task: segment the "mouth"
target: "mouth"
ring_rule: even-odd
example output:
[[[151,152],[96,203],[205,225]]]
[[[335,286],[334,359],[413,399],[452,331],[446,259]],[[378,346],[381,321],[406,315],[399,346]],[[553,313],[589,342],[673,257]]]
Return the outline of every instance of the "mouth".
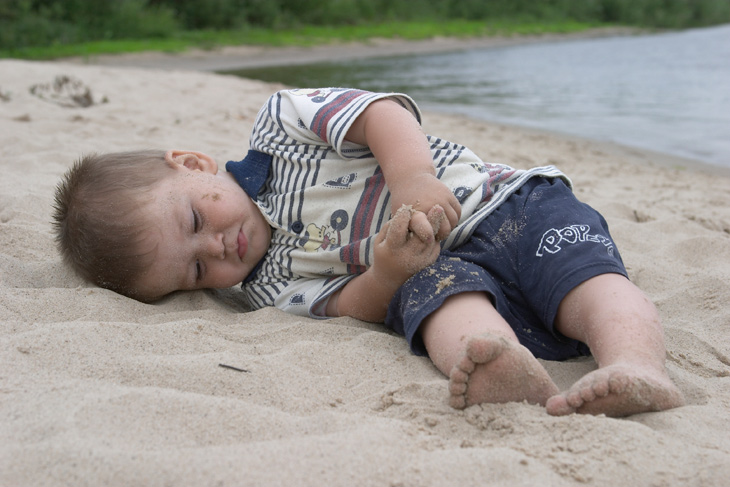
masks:
[[[238,250],[237,248],[239,259],[243,260],[243,258],[246,253],[248,245],[248,241],[242,229],[239,232],[237,240],[238,246]]]

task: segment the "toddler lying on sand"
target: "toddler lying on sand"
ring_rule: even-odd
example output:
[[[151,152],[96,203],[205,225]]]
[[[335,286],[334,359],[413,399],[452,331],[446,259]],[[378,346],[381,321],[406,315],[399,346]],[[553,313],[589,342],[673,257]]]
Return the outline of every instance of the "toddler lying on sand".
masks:
[[[663,333],[655,308],[630,281],[603,217],[573,196],[569,179],[553,166],[521,170],[482,161],[466,147],[422,133],[419,110],[408,96],[346,89],[286,90],[273,95],[257,116],[246,158],[228,162],[224,173],[209,155],[187,150],[129,152],[82,157],[68,172],[57,190],[55,220],[59,245],[66,260],[90,282],[147,303],[179,290],[229,287],[240,283],[251,308],[275,306],[292,313],[317,318],[348,316],[383,324],[406,337],[413,353],[427,355],[449,379],[450,404],[457,409],[484,402],[528,401],[546,406],[548,414],[588,413],[621,416],[682,406],[683,397],[666,373]],[[599,367],[561,393],[537,359],[559,360],[593,354]]]

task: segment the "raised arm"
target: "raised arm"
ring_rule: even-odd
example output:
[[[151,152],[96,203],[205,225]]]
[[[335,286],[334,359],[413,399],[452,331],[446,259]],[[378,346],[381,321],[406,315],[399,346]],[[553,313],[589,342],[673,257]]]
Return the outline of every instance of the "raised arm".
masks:
[[[439,241],[446,237],[458,222],[461,210],[458,201],[449,188],[436,178],[429,143],[416,119],[395,101],[384,99],[372,103],[352,125],[345,139],[369,147],[382,169],[391,197],[392,209],[397,211],[392,219],[380,232],[375,240],[374,263],[367,271],[348,282],[346,286],[333,296],[328,303],[327,312],[329,316],[350,316],[372,322],[382,322],[386,316],[388,304],[399,287],[416,272],[434,262],[440,251]]]
[[[437,204],[443,208],[447,220],[442,224],[437,237],[438,241],[444,239],[457,224],[461,213],[460,204],[449,188],[439,181],[436,177],[429,143],[418,122],[413,115],[393,100],[383,99],[374,102],[353,122],[345,138],[358,144],[368,146],[380,165],[390,192],[393,212],[403,205],[410,205],[416,210],[426,213]]]

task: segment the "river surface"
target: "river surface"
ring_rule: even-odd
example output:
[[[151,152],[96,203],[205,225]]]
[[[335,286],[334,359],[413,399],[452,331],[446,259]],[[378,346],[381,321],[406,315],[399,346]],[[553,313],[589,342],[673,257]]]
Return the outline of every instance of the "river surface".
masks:
[[[377,91],[398,91],[410,94],[422,108],[465,115],[474,118],[530,127],[629,145],[693,159],[730,168],[730,25],[657,34],[579,40],[472,50],[438,54],[403,56],[236,71],[238,75],[300,87],[345,86]]]

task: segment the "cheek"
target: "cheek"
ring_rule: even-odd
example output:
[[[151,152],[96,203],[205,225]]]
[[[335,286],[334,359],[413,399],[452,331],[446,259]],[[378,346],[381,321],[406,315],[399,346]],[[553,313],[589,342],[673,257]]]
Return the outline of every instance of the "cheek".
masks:
[[[209,288],[223,288],[235,286],[241,283],[245,276],[241,269],[235,266],[228,264],[223,264],[212,271],[203,286]]]

